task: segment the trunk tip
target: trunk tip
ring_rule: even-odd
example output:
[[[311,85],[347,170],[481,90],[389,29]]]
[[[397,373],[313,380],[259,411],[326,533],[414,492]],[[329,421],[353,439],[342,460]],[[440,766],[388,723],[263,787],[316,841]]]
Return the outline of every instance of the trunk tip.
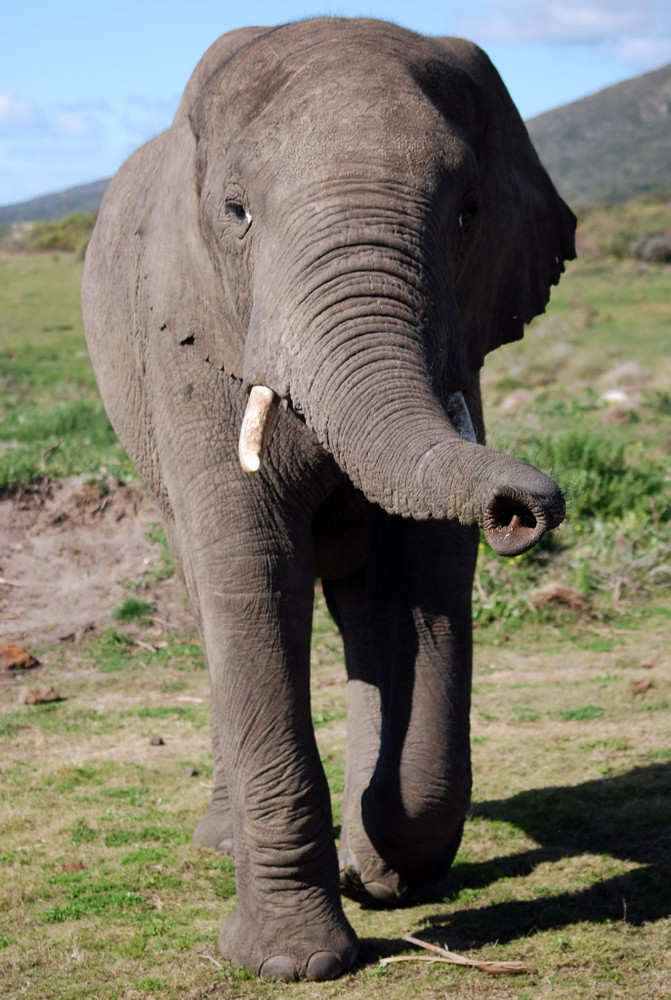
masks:
[[[494,488],[484,513],[483,526],[486,541],[497,554],[504,556],[513,556],[521,554],[535,545],[546,532],[556,527],[564,520],[565,506],[563,495],[553,482],[554,488],[551,495],[542,499],[527,497],[500,487]]]

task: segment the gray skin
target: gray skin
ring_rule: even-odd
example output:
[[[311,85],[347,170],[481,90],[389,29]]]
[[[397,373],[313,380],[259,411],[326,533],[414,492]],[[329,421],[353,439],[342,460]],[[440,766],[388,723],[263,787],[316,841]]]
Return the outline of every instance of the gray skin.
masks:
[[[541,311],[573,250],[574,217],[553,189],[501,80],[483,52],[463,40],[424,38],[380,21],[319,19],[273,29],[251,28],[227,34],[212,46],[194,72],[171,128],[134,153],[110,184],[86,258],[82,301],[89,349],[107,411],[125,448],[159,503],[170,544],[200,623],[210,677],[215,772],[212,805],[196,830],[195,842],[235,852],[238,907],[222,928],[219,945],[225,958],[271,979],[333,979],[355,963],[358,941],[342,911],[340,891],[368,902],[393,904],[425,897],[449,867],[458,845],[470,795],[471,590],[480,524],[493,548],[506,555],[522,552],[563,519],[564,505],[558,486],[534,468],[485,447],[478,377],[486,352],[522,335],[523,325]],[[334,845],[328,786],[319,759],[310,717],[309,652],[315,575],[344,638],[348,676],[348,748],[340,863]],[[261,472],[243,472],[236,451],[248,393],[253,385],[266,385],[284,399]],[[449,396],[463,390],[480,443],[463,441],[446,417]]]

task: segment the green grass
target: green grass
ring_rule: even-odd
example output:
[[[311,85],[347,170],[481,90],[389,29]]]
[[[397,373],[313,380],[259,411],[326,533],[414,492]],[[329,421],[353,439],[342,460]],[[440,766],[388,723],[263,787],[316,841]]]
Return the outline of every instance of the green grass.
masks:
[[[348,901],[345,908],[363,940],[362,962],[354,974],[326,987],[295,986],[289,992],[364,1000],[379,996],[400,998],[474,993],[487,999],[528,995],[536,1000],[619,997],[614,969],[631,995],[660,995],[657,974],[666,967],[666,942],[671,926],[671,886],[666,890],[670,822],[668,708],[642,713],[661,704],[663,691],[655,687],[632,705],[641,634],[622,635],[614,649],[594,654],[562,642],[555,653],[542,653],[534,631],[521,630],[514,643],[477,647],[473,700],[474,806],[452,874],[435,902],[395,911],[367,911]],[[207,721],[207,675],[203,669],[182,671],[182,657],[198,643],[168,632],[156,653],[128,642],[124,670],[106,670],[106,657],[116,664],[116,643],[96,641],[86,655],[87,669],[62,675],[64,702],[19,712],[23,724],[4,734],[0,802],[0,937],[11,990],[29,981],[32,997],[137,997],[156,1000],[207,995],[208,990],[248,998],[279,996],[278,990],[220,962],[215,943],[219,924],[234,904],[234,869],[230,860],[192,847],[191,832],[207,804],[211,767]],[[313,648],[313,707],[317,736],[332,795],[337,832],[344,781],[344,699],[342,663],[336,658],[334,626],[317,596]],[[529,961],[535,973],[526,979],[491,979],[473,970],[407,965],[381,969],[378,958],[410,950],[400,938],[409,931],[477,958]],[[154,725],[166,740],[161,748],[148,745]],[[17,907],[21,913],[21,934],[15,933]],[[187,700],[175,703],[174,684]],[[666,674],[651,670],[658,685]]]
[[[123,479],[133,474],[132,469],[109,424],[98,395],[85,344],[79,304],[81,263],[69,254],[49,256],[0,256],[0,492],[48,477],[55,479],[77,474],[90,475],[111,474]]]
[[[121,622],[150,619],[156,609],[153,605],[136,597],[129,597],[111,611],[111,616]]]

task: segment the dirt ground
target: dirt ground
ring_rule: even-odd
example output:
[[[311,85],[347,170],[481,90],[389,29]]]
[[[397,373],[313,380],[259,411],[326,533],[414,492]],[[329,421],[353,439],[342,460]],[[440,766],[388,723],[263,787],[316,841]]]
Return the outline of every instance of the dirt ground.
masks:
[[[0,643],[17,643],[30,651],[59,642],[80,643],[91,639],[114,623],[110,611],[133,593],[156,607],[157,618],[172,625],[183,625],[191,620],[181,583],[173,576],[166,579],[154,579],[163,564],[161,545],[147,537],[159,522],[157,509],[141,487],[135,484],[121,484],[111,478],[98,486],[76,477],[63,482],[46,484],[0,499]],[[140,591],[129,589],[132,583],[142,580]]]

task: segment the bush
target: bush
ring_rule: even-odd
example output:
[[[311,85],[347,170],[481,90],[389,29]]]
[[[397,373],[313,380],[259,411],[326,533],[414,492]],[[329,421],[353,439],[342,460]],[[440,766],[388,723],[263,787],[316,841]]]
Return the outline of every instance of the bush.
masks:
[[[593,432],[569,431],[563,434],[536,439],[527,446],[527,460],[544,469],[548,469],[566,493],[569,516],[574,522],[599,518],[606,520],[619,519],[631,514],[646,516],[650,515],[653,500],[657,518],[665,522],[671,520],[671,505],[665,480],[665,469],[659,464],[640,457],[635,465],[628,461],[625,446]]]
[[[671,541],[668,530],[671,514],[667,467],[637,454],[635,462],[625,447],[592,431],[576,430],[531,440],[516,449],[516,454],[554,476],[567,498],[567,521],[558,531],[546,535],[534,549],[516,558],[500,559],[482,541],[474,595],[474,620],[479,627],[499,623],[509,630],[530,615],[563,623],[583,614],[607,614],[618,607],[621,599],[666,592],[671,581]],[[546,583],[559,584],[556,604],[534,603],[533,592]]]
[[[78,252],[82,257],[90,239],[97,216],[96,212],[90,213],[76,213],[57,221],[42,221],[35,224],[29,229],[25,236],[26,246],[33,251],[44,252]]]

